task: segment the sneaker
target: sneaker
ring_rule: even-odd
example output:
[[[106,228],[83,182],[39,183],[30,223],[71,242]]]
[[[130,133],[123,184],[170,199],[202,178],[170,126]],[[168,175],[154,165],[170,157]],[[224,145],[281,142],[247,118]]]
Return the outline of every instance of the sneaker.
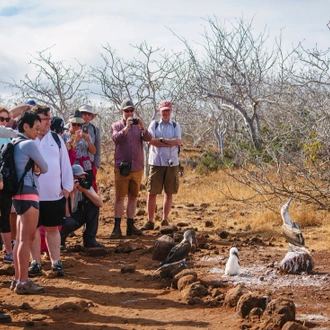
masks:
[[[10,290],[13,291],[14,290],[16,286],[18,281],[17,281],[14,279],[12,279],[10,286]]]
[[[32,281],[33,280],[28,279],[24,284],[20,283],[17,283],[16,288],[15,286],[14,292],[18,294],[36,294],[43,293],[44,291],[44,287],[42,287]]]
[[[60,260],[56,260],[52,265],[51,268],[54,273],[56,273],[56,277],[57,276],[59,277],[64,276],[63,266],[61,261]]]
[[[13,253],[7,254],[6,252],[3,259],[4,264],[5,263],[12,263],[13,261]]]
[[[161,226],[169,226],[169,224],[167,220],[162,220],[161,222]]]
[[[29,270],[28,268],[28,273],[30,277],[41,276],[42,274],[42,268],[41,264],[37,263],[37,261],[35,260],[33,260],[30,265]]]
[[[154,228],[154,222],[147,221],[140,229],[141,230],[153,230]]]

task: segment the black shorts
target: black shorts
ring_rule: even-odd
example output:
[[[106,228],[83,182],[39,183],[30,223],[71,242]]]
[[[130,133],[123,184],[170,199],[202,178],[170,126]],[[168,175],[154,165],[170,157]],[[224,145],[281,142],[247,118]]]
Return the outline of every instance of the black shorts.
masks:
[[[10,228],[10,215],[12,203],[12,198],[8,196],[2,195],[0,195],[0,232],[3,233],[7,233],[11,231]]]
[[[28,211],[31,206],[37,209],[39,209],[39,203],[35,201],[27,200],[15,200],[14,198],[13,203],[14,207],[17,214],[17,215],[21,215]]]
[[[63,225],[65,221],[66,202],[66,198],[64,196],[62,199],[54,201],[40,201],[39,204],[40,208],[39,209],[39,218],[38,227],[42,225],[48,227],[53,227]]]

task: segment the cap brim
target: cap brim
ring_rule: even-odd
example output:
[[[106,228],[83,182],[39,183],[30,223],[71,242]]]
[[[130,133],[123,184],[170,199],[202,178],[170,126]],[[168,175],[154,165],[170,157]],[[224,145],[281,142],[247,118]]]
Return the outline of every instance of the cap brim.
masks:
[[[71,123],[75,123],[82,124],[86,121],[84,119],[80,118],[73,118],[69,119],[70,124]]]
[[[159,109],[160,111],[167,110],[172,110],[172,108],[168,107],[163,107]]]
[[[81,172],[77,173],[73,173],[73,175],[79,176],[80,175],[84,175],[82,174],[88,175],[88,173],[84,172]]]

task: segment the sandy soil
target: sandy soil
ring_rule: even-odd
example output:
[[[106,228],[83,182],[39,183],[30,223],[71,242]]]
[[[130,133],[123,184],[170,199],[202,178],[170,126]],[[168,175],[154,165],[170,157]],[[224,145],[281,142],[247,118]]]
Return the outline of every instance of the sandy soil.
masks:
[[[62,252],[62,258],[65,269],[65,276],[61,278],[53,278],[49,272],[50,263],[46,256],[43,260],[44,275],[35,280],[45,287],[45,294],[30,296],[17,295],[8,289],[13,271],[11,266],[3,265],[0,270],[1,278],[1,309],[12,316],[12,323],[0,325],[1,329],[23,329],[31,327],[35,329],[225,329],[258,329],[258,321],[252,321],[240,318],[235,309],[224,306],[221,301],[215,306],[206,299],[201,304],[188,305],[181,292],[172,288],[170,280],[160,277],[159,273],[153,274],[159,263],[152,259],[152,246],[160,234],[158,230],[146,232],[143,236],[110,241],[109,237],[113,224],[112,193],[103,194],[106,205],[102,211],[98,240],[106,245],[106,249],[82,249],[81,229],[68,239],[68,250]],[[233,210],[236,204],[216,205],[193,205],[176,202],[172,214],[179,231],[184,231],[187,226],[195,228],[207,238],[207,244],[202,248],[198,248],[188,261],[189,268],[197,272],[198,278],[210,284],[210,291],[214,282],[223,283],[219,289],[225,294],[228,290],[239,283],[243,284],[246,290],[259,292],[271,299],[282,296],[292,299],[296,307],[296,319],[302,322],[310,329],[330,329],[330,251],[311,251],[315,266],[313,274],[291,275],[281,275],[276,267],[289,249],[282,237],[262,237],[236,224],[227,228],[229,235],[225,239],[219,236],[219,226],[216,220]],[[240,276],[229,277],[224,275],[224,269],[229,250],[233,245],[238,247],[242,270]],[[143,200],[139,207],[141,216],[137,216],[137,226],[142,225],[146,218],[143,213],[145,208]],[[125,241],[130,248],[131,252],[119,252],[118,245]],[[205,222],[208,218],[212,219],[213,227],[206,227]],[[136,270],[133,272],[124,272],[126,268]]]

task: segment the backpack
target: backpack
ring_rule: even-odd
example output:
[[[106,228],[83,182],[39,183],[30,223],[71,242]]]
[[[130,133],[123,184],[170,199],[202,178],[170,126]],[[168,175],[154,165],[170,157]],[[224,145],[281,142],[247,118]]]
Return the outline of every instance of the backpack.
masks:
[[[51,134],[53,138],[57,144],[59,148],[60,150],[61,148],[61,142],[57,133],[53,131],[51,131]]]
[[[34,163],[31,158],[27,163],[24,172],[20,180],[18,180],[17,175],[15,164],[14,155],[14,149],[15,145],[27,139],[17,138],[15,140],[2,145],[0,149],[0,172],[3,177],[3,189],[0,191],[9,196],[14,196],[20,189],[23,182],[25,176],[30,169],[32,169]]]

